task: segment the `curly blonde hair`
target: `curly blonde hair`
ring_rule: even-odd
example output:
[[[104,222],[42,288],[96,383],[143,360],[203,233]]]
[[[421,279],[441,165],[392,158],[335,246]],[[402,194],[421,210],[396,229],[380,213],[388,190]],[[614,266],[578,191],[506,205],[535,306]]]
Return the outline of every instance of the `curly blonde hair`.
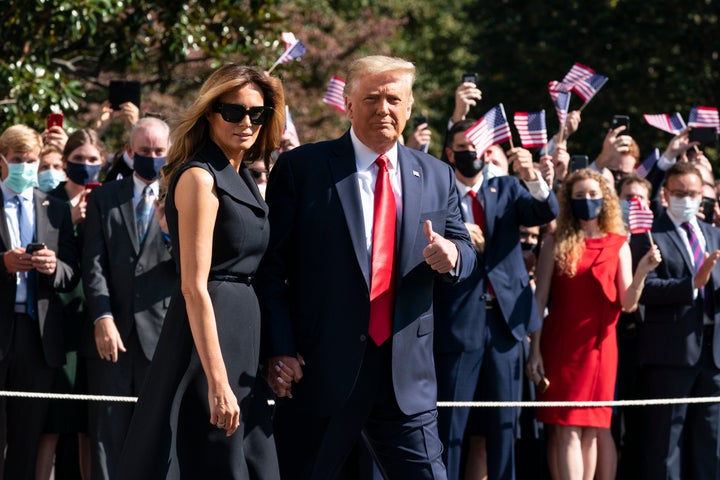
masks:
[[[573,186],[580,181],[590,179],[596,181],[600,187],[603,197],[603,204],[597,219],[599,229],[605,233],[626,234],[626,228],[622,219],[621,211],[617,195],[602,175],[592,169],[586,168],[574,172],[565,179],[558,195],[559,207],[559,214],[557,218],[557,228],[554,236],[555,240],[554,255],[555,263],[559,271],[573,277],[577,272],[577,263],[583,254],[585,236],[579,220],[573,215],[571,204]]]

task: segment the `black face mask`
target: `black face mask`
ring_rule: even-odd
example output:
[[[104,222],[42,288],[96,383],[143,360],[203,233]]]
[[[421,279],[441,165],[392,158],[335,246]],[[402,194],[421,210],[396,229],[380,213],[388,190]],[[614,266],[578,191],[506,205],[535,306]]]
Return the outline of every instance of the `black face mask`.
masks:
[[[485,164],[484,158],[477,158],[477,152],[473,151],[453,151],[454,155],[454,165],[458,172],[464,177],[471,178],[477,175],[483,168]]]

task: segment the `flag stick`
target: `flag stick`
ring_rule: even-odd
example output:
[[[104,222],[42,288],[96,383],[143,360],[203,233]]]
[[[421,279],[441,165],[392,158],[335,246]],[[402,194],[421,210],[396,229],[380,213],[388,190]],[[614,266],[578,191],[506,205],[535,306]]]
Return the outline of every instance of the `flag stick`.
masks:
[[[589,102],[585,102],[578,110],[580,112],[582,112],[586,106],[587,106]]]
[[[511,150],[514,149],[513,140],[512,141],[512,136],[510,136],[509,141],[511,149]]]
[[[275,68],[279,63],[280,61],[280,57],[271,67],[267,72],[268,75],[270,75]]]
[[[651,245],[651,247],[655,245],[654,242],[652,235],[650,230],[647,230],[648,237],[650,241]]]

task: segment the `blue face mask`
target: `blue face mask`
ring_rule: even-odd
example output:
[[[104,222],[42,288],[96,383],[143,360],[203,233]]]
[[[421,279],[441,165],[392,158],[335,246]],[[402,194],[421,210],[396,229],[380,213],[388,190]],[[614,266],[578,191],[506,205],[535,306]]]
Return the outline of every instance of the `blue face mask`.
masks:
[[[165,165],[168,157],[153,157],[145,156],[135,153],[133,158],[134,162],[134,171],[142,178],[148,181],[152,181],[159,177],[160,169]]]
[[[603,203],[603,198],[599,198],[595,199],[571,199],[571,206],[573,215],[578,219],[588,221],[597,218],[602,209]]]
[[[77,163],[68,161],[66,164],[66,168],[67,178],[77,185],[85,185],[89,182],[96,182],[99,173],[101,169],[102,165],[93,165],[81,163]]]
[[[34,187],[38,185],[38,177],[37,173],[39,165],[37,161],[30,163],[26,162],[9,164],[3,155],[3,160],[7,166],[8,174],[4,181],[4,184],[13,191],[17,193],[21,193],[28,188]]]
[[[39,172],[38,177],[39,189],[44,192],[48,192],[54,189],[62,182],[66,179],[66,174],[62,171],[53,169],[50,169]]]

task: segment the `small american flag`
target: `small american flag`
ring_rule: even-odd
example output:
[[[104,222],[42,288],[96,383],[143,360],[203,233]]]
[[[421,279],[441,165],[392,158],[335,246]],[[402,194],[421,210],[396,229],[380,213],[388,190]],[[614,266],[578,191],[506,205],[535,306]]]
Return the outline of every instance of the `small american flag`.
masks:
[[[514,124],[520,136],[522,145],[525,148],[544,147],[547,143],[547,133],[545,117],[545,110],[535,112],[516,112],[514,115]]]
[[[578,81],[591,77],[595,72],[594,70],[586,66],[579,63],[575,63],[568,72],[563,79],[561,83],[570,87],[571,88],[576,85]]]
[[[337,76],[333,76],[330,80],[327,90],[323,98],[323,102],[330,105],[339,111],[345,113],[344,93],[345,84],[345,80]]]
[[[556,110],[560,125],[564,126],[567,117],[571,95],[570,91],[564,90],[563,86],[557,82],[550,82],[548,86],[551,98],[552,98]]]
[[[294,137],[295,141],[299,144],[299,139],[296,128],[293,121],[290,112],[289,107],[286,103],[285,107],[286,119],[284,133]]]
[[[639,198],[635,197],[630,198],[629,215],[629,222],[630,233],[634,234],[643,233],[651,230],[654,218],[653,213],[647,206],[643,205]]]
[[[504,142],[511,138],[511,132],[502,103],[491,109],[471,127],[463,133],[473,143],[478,153],[485,152],[490,146]]]
[[[586,105],[604,85],[607,81],[608,77],[597,73],[585,78],[581,79],[574,84],[573,91],[579,95],[583,100]]]
[[[304,44],[295,38],[294,34],[290,32],[282,32],[281,38],[285,46],[284,51],[281,55],[275,62],[269,70],[270,73],[277,65],[291,61],[302,57],[306,52],[306,48]]]
[[[554,103],[560,93],[565,93],[570,92],[572,87],[559,82],[553,80],[553,81],[549,82],[548,87],[549,93]]]
[[[688,121],[688,126],[693,127],[714,127],[720,129],[720,118],[718,114],[718,109],[714,107],[696,106],[691,109],[690,115]]]
[[[686,127],[684,120],[679,113],[674,113],[673,115],[665,114],[643,114],[643,117],[648,124],[663,131],[676,135]]]
[[[658,161],[660,157],[659,149],[655,148],[652,153],[645,158],[638,166],[635,171],[636,174],[644,178]]]

